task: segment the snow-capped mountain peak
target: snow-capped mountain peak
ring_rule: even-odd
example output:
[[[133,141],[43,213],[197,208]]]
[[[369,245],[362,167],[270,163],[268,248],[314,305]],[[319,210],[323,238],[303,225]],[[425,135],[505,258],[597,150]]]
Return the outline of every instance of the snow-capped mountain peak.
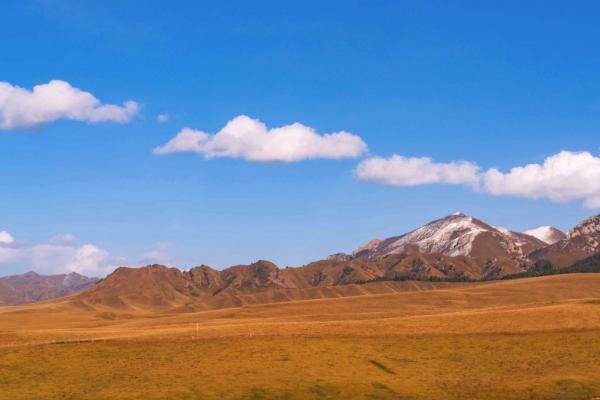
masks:
[[[551,226],[542,226],[537,228],[528,230],[523,232],[523,233],[534,237],[548,244],[552,244],[566,237],[565,233],[564,233],[558,229]]]
[[[365,257],[372,260],[381,258],[391,254],[399,254],[412,249],[422,253],[439,254],[450,256],[508,257],[521,257],[533,250],[544,246],[545,244],[537,239],[530,236],[503,228],[493,227],[473,217],[457,212],[427,224],[403,235],[390,238],[382,241],[367,251],[356,255],[360,258]]]
[[[467,255],[471,250],[473,242],[480,233],[487,231],[489,227],[477,220],[461,213],[455,213],[444,218],[435,221],[413,231],[401,236],[388,245],[393,253],[403,251],[407,245],[415,245],[419,251],[427,253],[447,253],[447,255]]]

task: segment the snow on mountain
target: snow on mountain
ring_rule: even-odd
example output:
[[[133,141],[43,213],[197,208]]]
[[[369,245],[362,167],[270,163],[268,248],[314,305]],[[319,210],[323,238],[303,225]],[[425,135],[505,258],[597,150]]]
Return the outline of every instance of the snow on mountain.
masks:
[[[475,256],[491,258],[498,257],[523,257],[532,250],[543,247],[545,243],[531,236],[501,228],[491,226],[477,219],[462,213],[454,213],[403,235],[387,239],[372,247],[363,257],[373,260],[382,258],[390,254],[398,254],[410,249],[424,253],[433,254],[439,253],[448,256]]]
[[[442,253],[451,256],[467,255],[471,252],[474,240],[481,233],[488,230],[484,225],[479,223],[472,218],[460,213],[455,213],[450,216],[440,219],[392,240],[386,247],[389,249],[388,253],[399,253],[403,251],[407,245],[415,245],[419,251],[426,253]]]
[[[566,237],[566,234],[556,228],[549,226],[542,226],[537,228],[525,231],[524,233],[528,235],[533,236],[544,242],[548,244],[552,244]]]
[[[600,214],[589,218],[581,222],[576,226],[563,238],[552,244],[532,253],[530,257],[534,260],[546,259],[556,266],[561,267],[568,266],[577,261],[600,252]]]

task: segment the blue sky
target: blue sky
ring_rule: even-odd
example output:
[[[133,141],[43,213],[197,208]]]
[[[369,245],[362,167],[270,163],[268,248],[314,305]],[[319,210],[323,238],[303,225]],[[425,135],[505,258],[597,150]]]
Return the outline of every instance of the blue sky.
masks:
[[[205,263],[219,268],[264,258],[283,266],[302,264],[338,251],[349,251],[373,238],[396,235],[457,210],[517,231],[550,224],[565,230],[598,210],[593,176],[579,170],[566,175],[579,195],[560,200],[545,187],[563,188],[551,180],[515,182],[518,177],[494,186],[475,188],[466,178],[453,183],[443,176],[416,184],[372,174],[362,181],[353,173],[358,164],[374,157],[430,158],[445,171],[450,162],[464,160],[478,167],[483,175],[492,167],[506,174],[513,167],[538,164],[562,151],[591,153],[586,171],[596,167],[600,143],[600,51],[598,47],[600,3],[579,1],[479,2],[474,1],[372,2],[220,2],[222,3],[101,1],[4,1],[0,7],[0,80],[28,90],[54,80],[62,80],[110,105],[134,100],[140,108],[127,122],[56,119],[31,126],[0,129],[0,231],[10,232],[12,257],[0,258],[0,275],[32,268],[52,272],[67,268],[60,264],[91,243],[113,262],[135,265],[154,258],[184,268]],[[344,131],[361,138],[369,151],[337,159],[324,157],[293,162],[258,162],[238,157],[182,152],[158,156],[152,150],[170,141],[184,126],[213,135],[239,114],[258,119],[271,128],[298,122],[323,134]],[[76,237],[58,246],[75,249],[72,255],[57,257],[56,266],[32,265],[31,256],[17,258],[15,248],[28,249],[47,244],[52,236],[68,233]],[[157,114],[169,114],[168,122],[158,123]],[[567,167],[579,159],[560,160]]]

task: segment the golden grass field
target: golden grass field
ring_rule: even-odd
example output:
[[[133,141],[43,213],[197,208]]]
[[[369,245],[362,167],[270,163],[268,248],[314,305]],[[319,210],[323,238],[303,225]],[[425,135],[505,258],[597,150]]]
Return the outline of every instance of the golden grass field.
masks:
[[[65,299],[32,305],[0,308],[0,399],[397,399],[589,399],[600,395],[600,274],[577,274],[464,285],[442,285],[436,289],[265,304],[188,313],[161,313],[140,309],[127,313],[93,308]]]

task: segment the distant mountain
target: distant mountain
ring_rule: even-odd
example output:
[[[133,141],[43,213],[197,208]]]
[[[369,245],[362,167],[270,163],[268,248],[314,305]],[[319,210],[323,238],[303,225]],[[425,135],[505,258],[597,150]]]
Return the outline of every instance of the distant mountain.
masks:
[[[28,272],[24,274],[5,277],[0,278],[0,305],[16,305],[51,299],[68,295],[79,292],[88,288],[94,284],[98,279],[96,278],[89,278],[74,272],[68,274],[52,275],[41,275],[34,272]]]
[[[565,238],[566,234],[558,229],[554,227],[548,226],[544,226],[529,230],[523,232],[523,233],[537,238],[547,244],[553,244],[560,240]]]
[[[547,246],[544,242],[534,237],[529,235],[491,226],[477,219],[462,213],[455,213],[440,219],[436,220],[408,233],[383,240],[356,254],[357,258],[374,261],[393,254],[401,254],[409,249],[427,254],[438,254],[451,257],[468,256],[492,259],[502,257],[523,257],[533,250]]]
[[[596,215],[581,222],[575,227],[569,231],[566,237],[550,245],[532,252],[529,257],[533,260],[547,260],[557,267],[564,267],[572,264],[577,261],[593,255],[600,252],[600,215]]]
[[[247,265],[236,265],[220,271],[204,265],[184,271],[159,265],[152,265],[140,268],[121,267],[88,289],[70,298],[73,303],[100,310],[120,309],[133,312],[142,310],[165,311],[179,309],[199,310],[268,302],[351,295],[377,290],[395,290],[400,281],[416,281],[438,283],[525,277],[597,268],[597,256],[582,267],[571,267],[575,262],[600,252],[600,216],[590,218],[580,223],[563,238],[550,245],[532,235],[492,226],[478,219],[459,213],[455,213],[427,224],[408,233],[383,240],[373,240],[350,254],[338,253],[300,267],[279,268],[270,261],[263,260]],[[29,273],[22,276],[0,279],[0,292],[13,303],[23,293],[15,290],[16,286],[41,285],[48,288],[50,278]],[[52,278],[55,286],[74,291],[90,285],[85,277],[70,274]],[[540,229],[534,233],[548,241],[555,240],[544,233],[558,234],[552,229]],[[44,291],[38,291],[36,296],[29,296],[27,302],[51,297]],[[363,285],[374,282],[386,282],[381,285]],[[52,297],[61,295],[54,289]]]

